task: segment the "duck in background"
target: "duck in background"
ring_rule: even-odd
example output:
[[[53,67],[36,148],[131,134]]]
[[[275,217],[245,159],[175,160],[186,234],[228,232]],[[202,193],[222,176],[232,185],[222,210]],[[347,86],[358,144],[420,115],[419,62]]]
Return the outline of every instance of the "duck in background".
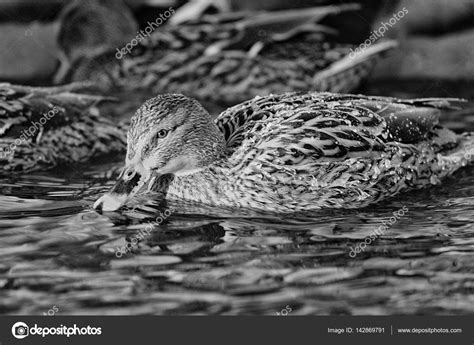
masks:
[[[84,89],[87,85],[75,84],[56,87],[32,87],[0,83],[0,175],[5,175],[17,172],[26,172],[49,169],[62,164],[78,163],[86,161],[93,157],[105,154],[124,151],[126,138],[124,129],[110,121],[99,112],[98,103],[109,100],[104,97],[75,93],[75,89]]]
[[[227,109],[214,122],[208,112],[195,100],[179,94],[164,94],[148,100],[137,110],[130,125],[125,166],[116,184],[111,190],[96,201],[94,208],[104,211],[115,211],[136,197],[152,191],[161,193],[168,201],[194,203],[227,208],[237,208],[286,213],[317,210],[323,208],[354,208],[363,207],[405,191],[436,184],[473,160],[474,138],[472,134],[457,134],[439,124],[439,115],[462,101],[458,99],[399,99],[386,97],[310,92],[303,92],[259,97]]]
[[[124,45],[134,37],[135,33],[138,29],[138,25],[135,20],[131,11],[122,1],[110,0],[74,0],[67,5],[61,10],[58,20],[60,24],[60,28],[57,36],[59,67],[54,77],[54,81],[57,85],[65,79],[68,72],[83,60],[89,60],[119,46]],[[88,34],[84,34],[87,30]]]
[[[59,44],[69,61],[70,66],[65,74],[63,69],[56,77],[56,82],[66,82],[90,80],[108,90],[139,91],[149,96],[167,92],[179,92],[198,99],[219,104],[235,104],[257,95],[305,90],[343,92],[353,91],[367,78],[376,61],[387,51],[397,46],[394,41],[377,42],[356,56],[350,56],[351,49],[355,48],[363,40],[349,39],[351,33],[339,31],[336,24],[347,21],[338,20],[338,16],[355,15],[361,8],[356,4],[347,4],[269,12],[232,12],[203,17],[181,25],[151,25],[153,29],[149,36],[142,34],[142,30],[127,44],[113,47],[108,42],[119,41],[113,37],[123,37],[123,30],[111,30],[108,14],[115,10],[104,1],[100,6],[110,11],[98,11],[96,6],[85,6],[77,1],[65,8],[59,32]],[[94,18],[95,25],[80,25],[81,18]],[[91,43],[87,48],[75,41]]]

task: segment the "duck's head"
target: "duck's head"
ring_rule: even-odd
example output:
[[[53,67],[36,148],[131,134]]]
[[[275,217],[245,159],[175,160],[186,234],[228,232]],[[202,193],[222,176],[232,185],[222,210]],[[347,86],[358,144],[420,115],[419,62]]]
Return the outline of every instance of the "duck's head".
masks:
[[[54,77],[54,83],[62,83],[67,81],[68,75],[81,61],[89,61],[107,52],[118,50],[137,35],[138,25],[131,10],[122,0],[75,0],[68,3],[61,11],[59,18],[59,26],[57,38],[59,66]]]
[[[146,191],[152,187],[155,179],[163,175],[170,174],[180,176],[194,173],[211,164],[225,152],[225,141],[222,133],[213,122],[211,116],[197,101],[179,94],[165,94],[151,99],[144,103],[136,112],[132,118],[127,137],[127,152],[125,166],[116,183],[109,192],[104,195],[95,202],[94,208],[105,211],[114,211],[118,209],[132,196]]]

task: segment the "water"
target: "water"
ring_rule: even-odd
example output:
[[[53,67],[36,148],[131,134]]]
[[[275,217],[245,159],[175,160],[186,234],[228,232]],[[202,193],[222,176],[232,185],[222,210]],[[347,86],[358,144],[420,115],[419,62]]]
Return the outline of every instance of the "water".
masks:
[[[190,207],[172,204],[159,207],[173,210],[170,216],[152,230],[133,252],[116,258],[116,248],[123,246],[151,222],[152,208],[148,206],[120,215],[100,215],[91,209],[92,202],[113,184],[122,163],[122,156],[113,160],[76,167],[63,167],[51,172],[0,178],[0,314],[42,315],[56,305],[59,314],[167,314],[259,314],[263,315],[342,314],[468,314],[474,312],[474,166],[468,166],[439,186],[404,194],[368,209],[327,211],[307,215],[287,216]],[[381,235],[353,258],[350,251],[404,206],[408,210]],[[461,122],[452,121],[453,126],[472,130],[470,119],[464,117]],[[415,90],[408,96],[427,96]]]

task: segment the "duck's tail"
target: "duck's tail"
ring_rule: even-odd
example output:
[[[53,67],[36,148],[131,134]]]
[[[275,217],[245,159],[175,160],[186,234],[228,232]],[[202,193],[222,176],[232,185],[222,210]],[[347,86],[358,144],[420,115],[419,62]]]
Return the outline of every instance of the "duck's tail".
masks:
[[[313,87],[318,90],[345,93],[350,92],[357,88],[360,84],[369,74],[375,65],[376,61],[384,55],[388,51],[398,46],[397,42],[393,40],[385,40],[374,44],[364,49],[360,49],[361,47],[355,49],[351,49],[350,53],[340,60],[334,63],[327,68],[320,72],[316,73],[313,79]]]
[[[381,158],[375,165],[385,170],[378,182],[365,187],[362,191],[367,194],[360,203],[350,200],[357,207],[366,206],[371,203],[377,202],[384,199],[388,196],[393,196],[403,191],[419,189],[439,184],[445,178],[451,175],[460,169],[474,163],[474,133],[466,133],[459,135],[444,127],[439,126],[431,132],[432,136],[425,141],[417,144],[404,144],[396,143],[393,148],[394,155],[388,165],[385,158]]]

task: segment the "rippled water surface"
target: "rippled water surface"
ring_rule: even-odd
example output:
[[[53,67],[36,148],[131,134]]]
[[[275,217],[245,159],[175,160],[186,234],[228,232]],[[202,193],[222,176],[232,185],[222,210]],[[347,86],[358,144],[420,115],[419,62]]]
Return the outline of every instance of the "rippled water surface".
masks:
[[[307,215],[287,216],[191,207],[184,205],[150,205],[122,213],[99,215],[90,208],[93,201],[112,184],[122,163],[120,156],[115,161],[96,163],[78,167],[64,167],[51,172],[0,178],[0,314],[43,314],[55,305],[61,314],[256,314],[274,315],[291,310],[290,314],[465,314],[474,312],[474,166],[468,166],[438,186],[405,194],[364,210],[326,211]],[[133,251],[118,258],[114,253],[150,224],[157,209],[173,211],[163,223],[154,225],[150,234]],[[352,258],[349,252],[402,207],[409,209],[382,236]],[[452,127],[469,129],[468,119],[460,122],[452,121]],[[409,96],[427,96],[419,92]]]

